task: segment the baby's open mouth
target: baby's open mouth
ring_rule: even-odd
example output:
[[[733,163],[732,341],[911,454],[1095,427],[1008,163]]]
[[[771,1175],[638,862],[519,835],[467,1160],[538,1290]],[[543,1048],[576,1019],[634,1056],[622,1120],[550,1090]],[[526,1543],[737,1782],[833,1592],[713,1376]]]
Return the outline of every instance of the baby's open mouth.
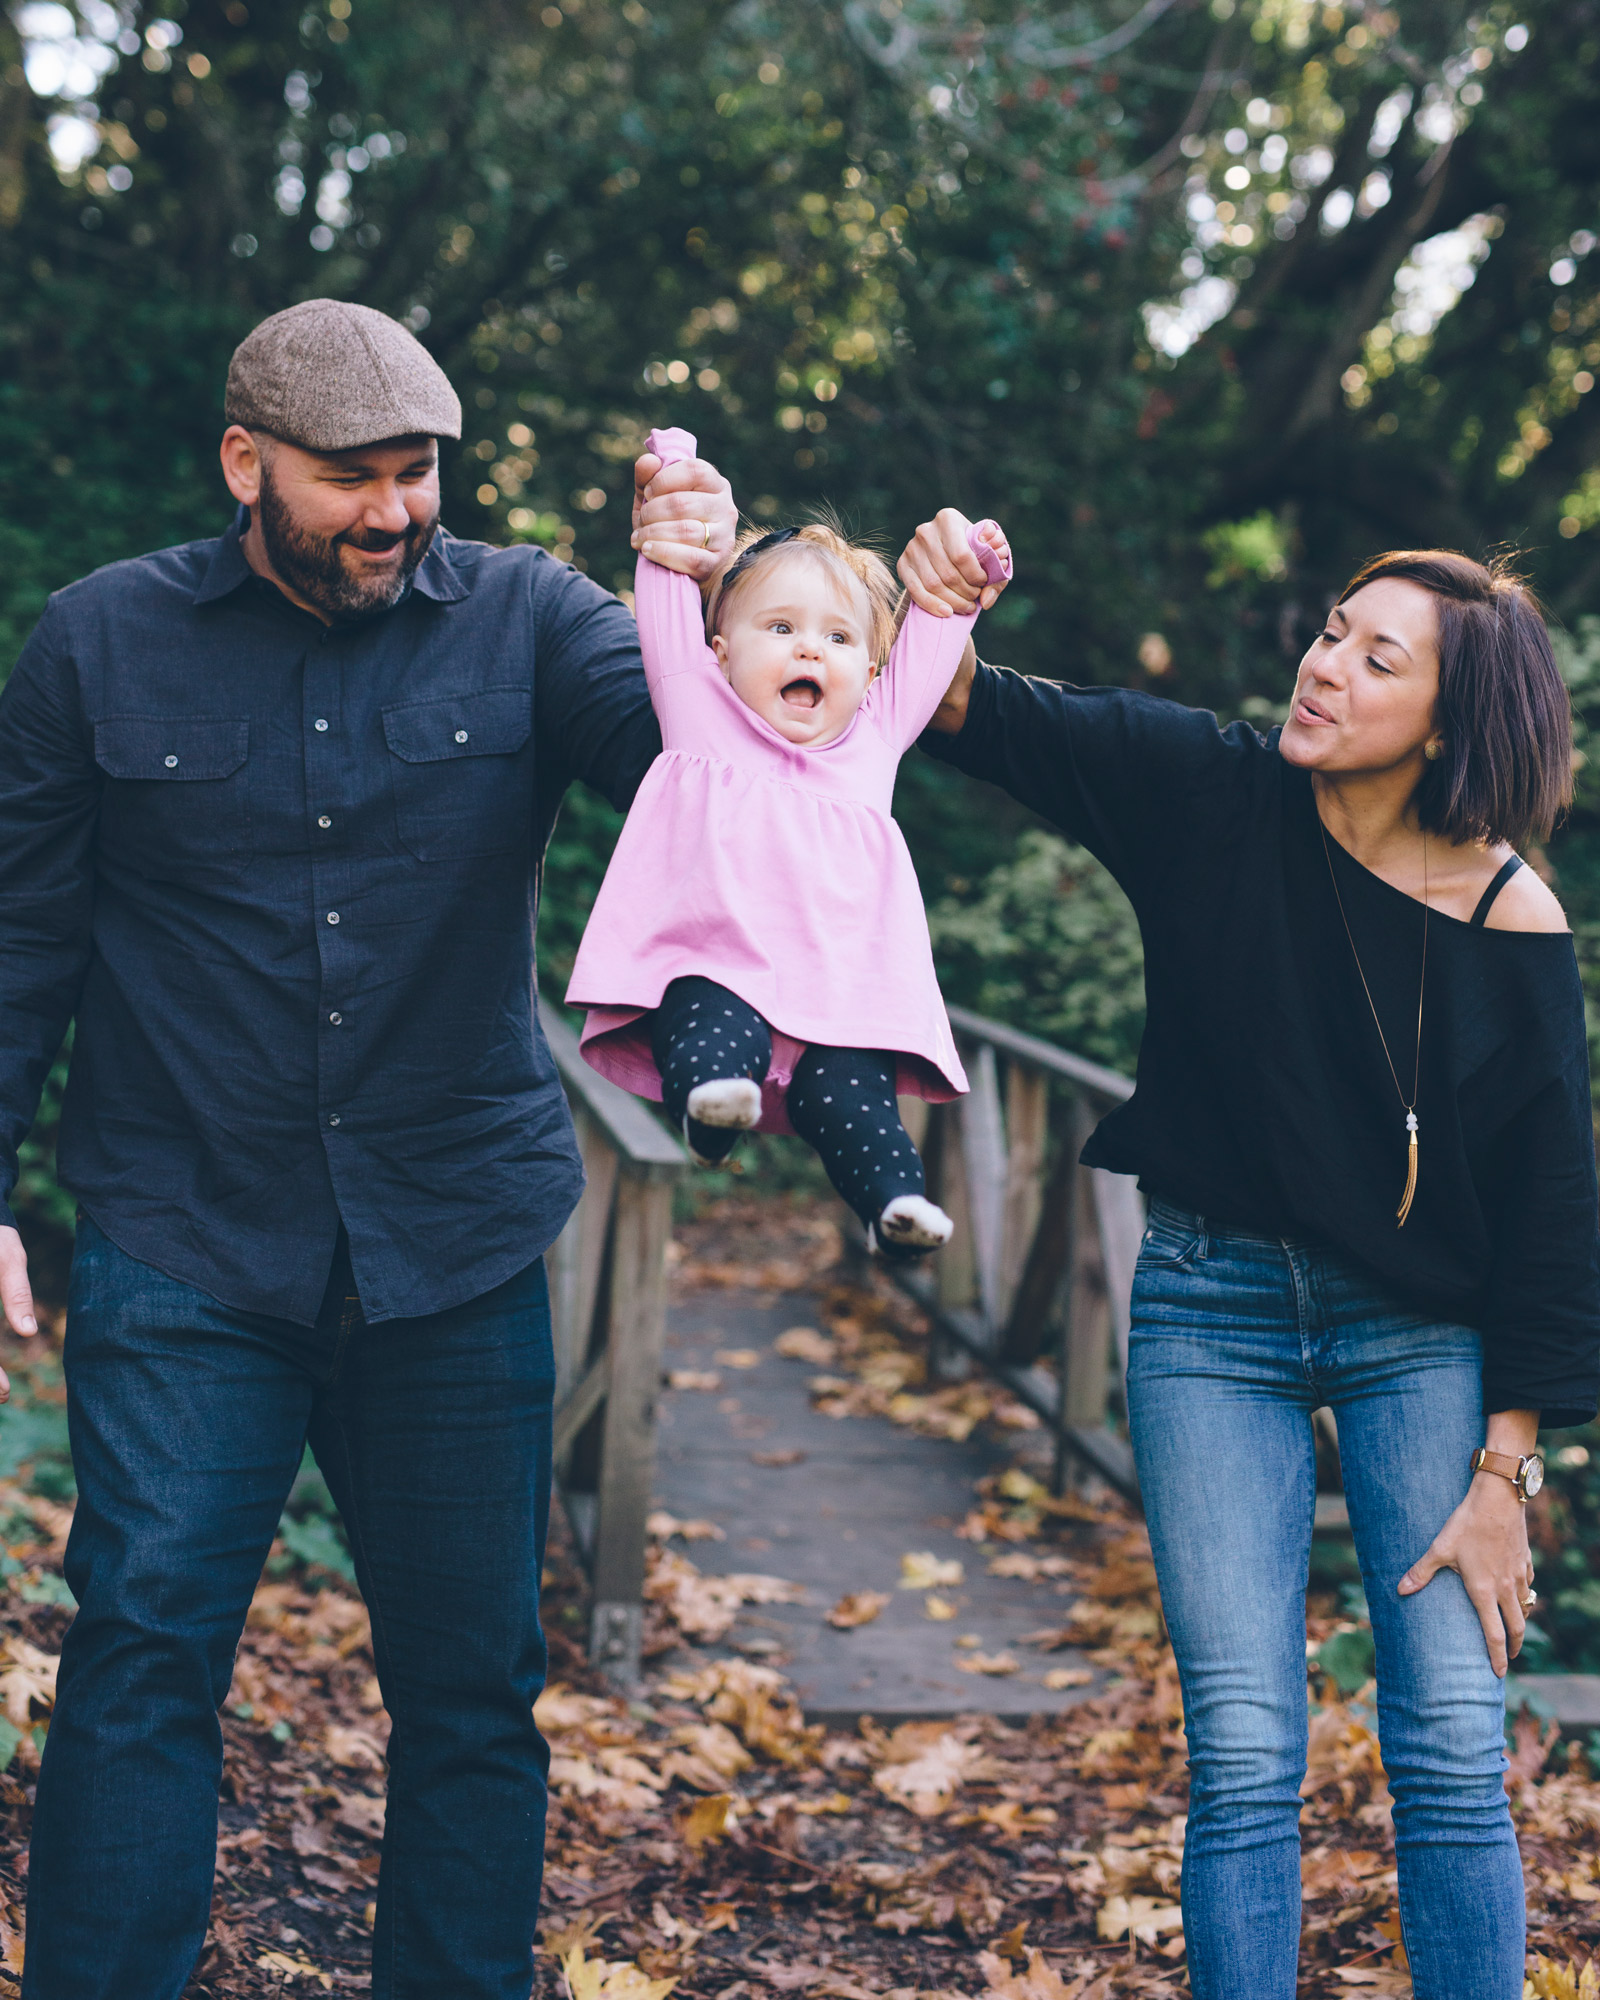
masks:
[[[816,681],[808,678],[801,678],[786,684],[781,691],[782,700],[787,704],[811,711],[820,704],[822,697],[820,686]]]

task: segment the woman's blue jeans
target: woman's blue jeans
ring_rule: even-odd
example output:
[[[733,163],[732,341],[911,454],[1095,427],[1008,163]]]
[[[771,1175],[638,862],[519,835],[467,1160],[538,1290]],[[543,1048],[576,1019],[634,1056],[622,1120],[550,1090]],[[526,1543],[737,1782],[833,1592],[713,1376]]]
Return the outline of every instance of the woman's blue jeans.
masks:
[[[1525,1919],[1523,1878],[1504,1785],[1504,1702],[1475,1611],[1454,1572],[1440,1572],[1419,1595],[1401,1600],[1395,1588],[1467,1492],[1470,1453],[1483,1442],[1479,1335],[1405,1311],[1331,1250],[1218,1228],[1156,1200],[1134,1282],[1128,1385],[1130,1424],[1163,1603],[1182,1685],[1192,1787],[1181,1889],[1194,2000],[1294,2000],[1301,1914],[1299,1818],[1308,1733],[1304,1614],[1315,1495],[1312,1411],[1326,1403],[1337,1417],[1345,1491],[1375,1639],[1380,1743],[1393,1799],[1401,1919],[1417,2000],[1518,2000],[1523,1990]]]
[[[219,1719],[245,1617],[308,1437],[341,1512],[371,1620],[376,1669],[390,1718],[388,1807],[373,1945],[372,2000],[528,2000],[541,1877],[548,1754],[531,1717],[546,1665],[537,1604],[549,1493],[553,1361],[543,1263],[456,1310],[367,1326],[341,1258],[315,1328],[236,1311],[134,1259],[84,1219],[72,1266],[65,1358],[70,1434],[79,1498],[64,1568],[81,1607],[67,1635],[32,1827],[24,1990],[27,2000],[178,2000],[201,1949],[211,1905],[222,1753]]]

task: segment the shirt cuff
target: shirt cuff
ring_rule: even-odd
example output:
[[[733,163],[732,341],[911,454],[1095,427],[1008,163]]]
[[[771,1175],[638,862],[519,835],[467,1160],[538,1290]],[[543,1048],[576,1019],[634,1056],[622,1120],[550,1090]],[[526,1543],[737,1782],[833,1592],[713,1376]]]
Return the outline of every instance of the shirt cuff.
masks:
[[[970,768],[988,734],[995,701],[996,670],[979,660],[977,664],[966,716],[962,729],[953,735],[927,728],[918,739],[920,749],[939,760],[965,770]]]
[[[1595,1420],[1597,1408],[1597,1386],[1590,1380],[1573,1380],[1544,1384],[1536,1393],[1530,1387],[1484,1380],[1484,1407],[1486,1416],[1510,1410],[1536,1408],[1540,1411],[1539,1425],[1540,1431],[1578,1428]]]

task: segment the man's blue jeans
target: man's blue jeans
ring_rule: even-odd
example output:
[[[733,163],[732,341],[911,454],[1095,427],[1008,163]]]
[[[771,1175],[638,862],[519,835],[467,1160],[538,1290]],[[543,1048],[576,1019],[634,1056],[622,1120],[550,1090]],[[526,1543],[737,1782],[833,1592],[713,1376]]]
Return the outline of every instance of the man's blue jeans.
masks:
[[[1312,1411],[1325,1403],[1336,1413],[1347,1502],[1376,1644],[1379,1734],[1393,1800],[1401,1918],[1417,2000],[1518,2000],[1523,1988],[1525,1906],[1522,1874],[1504,1786],[1504,1702],[1475,1611],[1454,1572],[1440,1572],[1419,1595],[1401,1600],[1395,1588],[1466,1494],[1471,1452],[1483,1442],[1479,1335],[1405,1311],[1330,1250],[1223,1230],[1157,1200],[1135,1276],[1128,1384],[1131,1429],[1165,1612],[1182,1683],[1192,1785],[1181,1893],[1194,2000],[1294,2000],[1300,1931],[1299,1815],[1308,1726],[1304,1610],[1315,1493]]]
[[[548,1756],[530,1713],[546,1669],[537,1598],[548,1513],[552,1380],[548,1300],[541,1261],[465,1307],[368,1328],[341,1255],[315,1329],[236,1311],[126,1255],[89,1220],[81,1221],[71,1279],[65,1361],[78,1505],[65,1570],[81,1608],[67,1636],[37,1797],[29,1877],[26,2000],[177,2000],[202,1946],[211,1902],[222,1747],[218,1717],[252,1594],[308,1438],[344,1519],[371,1622],[378,1677],[392,1722],[387,1822],[373,1951],[373,2000],[528,2000],[541,1876]]]

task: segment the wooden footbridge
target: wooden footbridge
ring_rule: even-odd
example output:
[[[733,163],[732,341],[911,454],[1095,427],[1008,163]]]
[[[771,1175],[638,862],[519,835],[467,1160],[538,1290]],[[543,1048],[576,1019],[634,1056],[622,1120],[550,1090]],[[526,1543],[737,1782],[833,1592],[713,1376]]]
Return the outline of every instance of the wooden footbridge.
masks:
[[[930,1192],[953,1216],[955,1236],[931,1267],[907,1267],[897,1276],[936,1327],[934,1372],[981,1367],[1037,1413],[1054,1434],[1057,1490],[1075,1464],[1137,1499],[1130,1452],[1119,1430],[1133,1271],[1143,1227],[1142,1202],[1131,1180],[1080,1166],[1077,1155],[1097,1117],[1131,1093],[1129,1081],[1109,1070],[981,1017],[952,1009],[952,1021],[973,1081],[970,1095],[949,1106],[906,1105],[927,1164]],[[667,1304],[666,1265],[674,1182],[688,1165],[683,1147],[645,1105],[591,1071],[560,1014],[548,1007],[542,1023],[571,1104],[588,1176],[587,1194],[549,1256],[556,1363],[555,1459],[558,1488],[593,1585],[591,1654],[621,1680],[636,1675]]]
[[[948,1106],[902,1105],[926,1164],[929,1192],[955,1220],[953,1241],[929,1264],[885,1268],[930,1318],[935,1376],[982,1370],[1037,1414],[1053,1438],[1053,1475],[1058,1492],[1075,1475],[1094,1475],[1138,1504],[1124,1405],[1132,1280],[1144,1225],[1143,1202],[1132,1180],[1079,1163],[1092,1125],[1133,1090],[1121,1074],[1007,1026],[954,1007],[949,1014],[973,1087]],[[542,1021],[573,1112],[589,1180],[585,1197],[548,1257],[556,1354],[555,1473],[565,1512],[592,1581],[591,1657],[623,1685],[638,1679],[648,1519],[657,1490],[658,1406],[668,1331],[667,1263],[674,1185],[689,1166],[683,1146],[645,1105],[598,1076],[580,1057],[576,1038],[552,1006]],[[785,1545],[785,1574],[861,1556],[881,1520],[904,1532],[950,1508],[962,1473],[944,1445],[894,1438],[840,1450],[801,1443],[788,1455],[813,1463],[756,1490],[701,1413],[673,1422],[663,1474],[684,1489],[686,1510],[713,1509],[718,1480],[727,1504],[763,1532],[745,1546]],[[1600,1726],[1600,1676],[1551,1675],[1513,1679],[1509,1696],[1582,1736]],[[821,1534],[814,1487],[826,1475],[872,1495],[858,1521]],[[915,1712],[917,1702],[891,1688],[897,1665],[888,1657],[850,1695],[879,1712]],[[780,1370],[748,1382],[773,1410],[788,1408],[797,1440],[807,1420],[803,1389]],[[695,1360],[698,1335],[734,1345],[737,1329],[703,1313],[706,1323],[675,1333],[674,1361]],[[1319,1496],[1317,1529],[1339,1533],[1347,1526],[1341,1496]],[[996,1707],[987,1690],[969,1681],[947,1706]],[[1012,1610],[991,1592],[983,1615],[1003,1634]],[[745,1307],[748,1337],[760,1340],[771,1306]],[[816,1550],[798,1547],[790,1522],[803,1522]],[[838,1690],[813,1705],[830,1714]],[[1034,1709],[1055,1705],[1035,1690]]]

